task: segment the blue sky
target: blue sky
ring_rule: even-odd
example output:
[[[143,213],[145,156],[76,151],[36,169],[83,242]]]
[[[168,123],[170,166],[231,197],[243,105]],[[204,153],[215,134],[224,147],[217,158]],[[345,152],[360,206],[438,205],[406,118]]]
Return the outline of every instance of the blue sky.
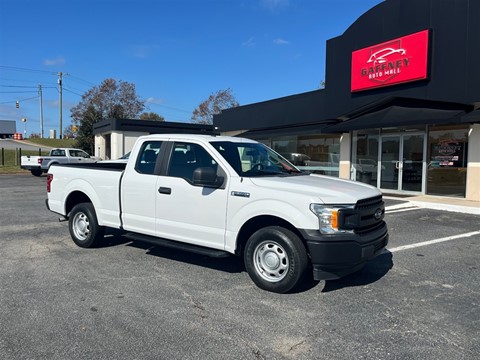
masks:
[[[27,133],[40,133],[40,108],[37,85],[42,84],[44,128],[44,134],[59,127],[59,93],[57,87],[58,72],[63,72],[63,127],[70,125],[70,108],[76,105],[87,90],[108,78],[134,83],[140,98],[146,100],[147,109],[165,117],[167,121],[189,122],[194,109],[212,93],[222,89],[231,88],[238,102],[243,105],[318,89],[324,77],[326,41],[343,33],[359,17],[382,0],[105,0],[0,0],[0,120],[17,120],[17,131],[23,132],[24,128],[20,118],[27,117]],[[16,100],[20,100],[20,109],[15,108]]]

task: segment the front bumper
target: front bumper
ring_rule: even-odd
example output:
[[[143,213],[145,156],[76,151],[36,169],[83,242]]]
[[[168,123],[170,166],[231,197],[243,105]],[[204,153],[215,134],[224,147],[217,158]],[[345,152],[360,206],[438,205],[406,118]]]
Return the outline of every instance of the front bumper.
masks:
[[[345,234],[325,235],[316,230],[300,230],[305,240],[313,267],[313,276],[315,280],[330,280],[337,279],[361,269],[365,265],[367,261],[382,253],[388,243],[389,238],[386,224],[383,221],[381,225],[367,234]]]

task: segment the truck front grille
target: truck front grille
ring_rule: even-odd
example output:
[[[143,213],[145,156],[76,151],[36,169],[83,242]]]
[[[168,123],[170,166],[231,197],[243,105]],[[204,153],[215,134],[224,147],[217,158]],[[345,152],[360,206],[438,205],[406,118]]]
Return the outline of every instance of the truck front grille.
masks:
[[[359,200],[356,205],[355,210],[359,213],[360,221],[354,232],[361,236],[378,230],[385,225],[383,221],[385,210],[385,206],[381,195],[375,197]]]

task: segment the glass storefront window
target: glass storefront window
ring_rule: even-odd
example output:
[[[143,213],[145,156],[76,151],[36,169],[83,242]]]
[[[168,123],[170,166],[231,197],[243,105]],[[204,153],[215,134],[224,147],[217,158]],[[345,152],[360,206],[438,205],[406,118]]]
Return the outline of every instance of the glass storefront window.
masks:
[[[300,168],[316,173],[338,177],[339,173],[340,147],[340,135],[316,135],[311,136],[299,136],[297,148],[298,152],[307,156],[308,158],[305,162],[305,165]]]
[[[427,175],[427,194],[448,196],[465,197],[466,187],[467,160],[468,150],[468,127],[462,126],[439,126],[429,128],[427,164],[428,164]]]
[[[373,130],[371,131],[361,131],[354,133],[352,145],[352,166],[351,179],[372,185],[377,187],[378,160],[379,134],[379,130]]]
[[[340,141],[340,135],[326,135],[292,136],[286,137],[272,138],[272,148],[286,158],[300,169],[310,171],[315,173],[339,177],[339,171]]]

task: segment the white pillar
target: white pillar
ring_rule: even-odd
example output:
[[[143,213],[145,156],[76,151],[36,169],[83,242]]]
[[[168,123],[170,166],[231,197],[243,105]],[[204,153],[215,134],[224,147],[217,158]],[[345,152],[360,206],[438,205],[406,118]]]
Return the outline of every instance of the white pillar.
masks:
[[[468,139],[468,151],[467,168],[466,191],[466,200],[480,201],[480,124],[472,124],[470,127]]]
[[[343,133],[340,138],[340,155],[339,174],[339,178],[350,179],[350,175],[351,153],[351,137],[350,133]]]

